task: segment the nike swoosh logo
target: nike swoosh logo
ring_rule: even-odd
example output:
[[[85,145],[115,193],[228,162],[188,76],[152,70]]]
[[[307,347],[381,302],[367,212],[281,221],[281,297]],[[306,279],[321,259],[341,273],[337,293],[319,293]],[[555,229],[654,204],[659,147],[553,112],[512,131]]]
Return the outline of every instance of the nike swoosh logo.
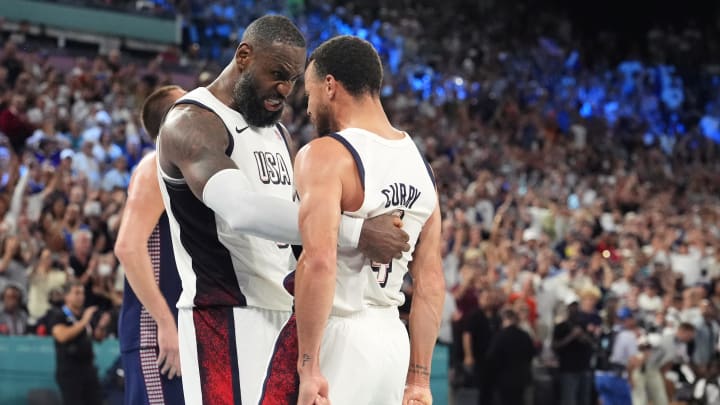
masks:
[[[241,129],[236,126],[235,130],[237,134],[239,134],[248,129],[250,127],[248,126],[247,126]]]

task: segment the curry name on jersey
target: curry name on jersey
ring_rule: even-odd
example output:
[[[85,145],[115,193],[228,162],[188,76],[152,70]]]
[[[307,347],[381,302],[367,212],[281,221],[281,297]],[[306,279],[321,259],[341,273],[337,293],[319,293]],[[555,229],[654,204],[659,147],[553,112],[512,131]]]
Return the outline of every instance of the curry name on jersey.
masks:
[[[403,139],[389,140],[366,130],[352,128],[330,135],[345,146],[354,157],[364,189],[364,198],[361,208],[354,212],[344,212],[345,215],[367,218],[391,212],[402,217],[404,230],[410,235],[410,251],[403,254],[402,258],[393,260],[389,263],[376,263],[370,261],[356,249],[339,249],[337,261],[338,268],[336,292],[333,311],[336,315],[360,311],[365,305],[382,306],[403,305],[404,297],[400,290],[422,228],[433,212],[437,203],[437,196],[432,172],[411,137],[407,133]]]

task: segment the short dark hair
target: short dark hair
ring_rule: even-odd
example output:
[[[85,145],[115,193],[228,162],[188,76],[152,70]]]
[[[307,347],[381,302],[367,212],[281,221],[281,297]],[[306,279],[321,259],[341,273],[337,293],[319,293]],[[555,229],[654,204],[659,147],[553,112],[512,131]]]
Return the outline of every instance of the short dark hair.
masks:
[[[167,85],[159,88],[152,92],[144,101],[141,110],[141,118],[142,124],[150,138],[154,141],[157,137],[161,126],[165,116],[176,100],[170,97],[171,91],[184,91],[181,87],[174,85]]]
[[[84,289],[84,284],[79,280],[71,280],[69,281],[68,281],[64,284],[62,289],[63,293],[64,296],[70,293],[71,290],[75,287],[83,287]]]
[[[355,97],[365,94],[378,95],[381,88],[383,76],[383,70],[379,55],[372,45],[368,42],[356,37],[346,35],[333,38],[320,45],[310,56],[310,62],[314,62],[316,76],[322,78],[329,74],[339,81],[348,92]]]
[[[306,47],[306,42],[304,36],[293,22],[289,18],[278,15],[266,15],[252,22],[246,29],[242,37],[242,41],[257,47],[269,46],[275,44],[279,44],[288,45],[296,47]]]
[[[21,301],[23,300],[23,292],[22,288],[14,283],[10,283],[5,286],[5,287],[0,294],[0,299],[4,300],[7,293],[7,292],[11,290],[11,289],[16,291],[19,295],[20,302]]]
[[[519,317],[516,311],[513,310],[508,308],[501,311],[501,319],[504,321],[508,321],[512,323],[512,324],[516,324],[519,323]]]

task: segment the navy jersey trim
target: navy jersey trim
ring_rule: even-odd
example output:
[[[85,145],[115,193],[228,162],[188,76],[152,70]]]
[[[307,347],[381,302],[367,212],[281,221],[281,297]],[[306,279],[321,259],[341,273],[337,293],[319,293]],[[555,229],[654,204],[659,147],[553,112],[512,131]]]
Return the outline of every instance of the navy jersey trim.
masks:
[[[303,246],[301,245],[291,245],[292,251],[294,256],[296,260],[300,260],[299,259],[303,251]]]
[[[168,304],[177,324],[177,309],[176,305],[182,292],[182,286],[174,254],[169,219],[166,212],[163,212],[158,223],[160,240],[160,259],[159,286]]]
[[[246,298],[241,291],[235,274],[233,262],[229,250],[220,242],[217,230],[217,226],[214,212],[198,199],[194,195],[186,184],[177,184],[165,181],[170,203],[170,208],[180,228],[180,240],[183,247],[191,258],[191,267],[196,276],[196,293],[194,299],[194,306],[201,308],[211,306],[246,306]]]
[[[283,125],[279,123],[276,123],[276,127],[280,133],[288,151],[289,156],[293,159],[293,156],[290,145],[288,140],[290,136],[289,132],[285,129]]]
[[[230,349],[230,360],[232,379],[232,388],[234,401],[234,405],[242,405],[240,382],[240,377],[238,365],[237,345],[233,343],[237,342],[234,318],[234,311],[230,309],[227,313],[228,317],[227,321],[228,323],[228,331],[229,337],[228,341]]]
[[[364,166],[358,152],[347,139],[338,133],[334,133],[326,135],[336,140],[346,147],[353,157],[355,161],[358,171],[363,189],[365,191],[365,173]]]
[[[175,106],[183,104],[193,105],[211,112],[214,114],[222,121],[224,126],[224,121],[220,115],[216,111],[210,107],[196,100],[190,99],[181,99],[174,104]],[[234,139],[230,131],[226,126],[226,130],[228,137],[228,146],[225,151],[225,154],[230,157],[234,149]]]
[[[432,169],[429,163],[423,154],[420,150],[416,144],[416,148],[421,158],[424,163],[430,178],[434,187],[437,188],[436,180]]]

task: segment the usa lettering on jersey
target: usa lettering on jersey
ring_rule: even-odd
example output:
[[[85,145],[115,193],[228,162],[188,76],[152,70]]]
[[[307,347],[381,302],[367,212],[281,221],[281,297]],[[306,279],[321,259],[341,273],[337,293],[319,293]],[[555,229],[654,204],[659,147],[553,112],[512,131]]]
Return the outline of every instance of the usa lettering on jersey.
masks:
[[[290,175],[286,164],[281,154],[262,151],[255,151],[253,154],[256,161],[260,181],[265,184],[288,185],[292,184]]]
[[[392,206],[398,207],[399,206],[405,207],[408,209],[412,209],[412,207],[418,200],[421,194],[420,190],[416,187],[412,185],[407,185],[403,183],[394,183],[381,190],[381,192],[384,196],[386,200],[385,208]]]

